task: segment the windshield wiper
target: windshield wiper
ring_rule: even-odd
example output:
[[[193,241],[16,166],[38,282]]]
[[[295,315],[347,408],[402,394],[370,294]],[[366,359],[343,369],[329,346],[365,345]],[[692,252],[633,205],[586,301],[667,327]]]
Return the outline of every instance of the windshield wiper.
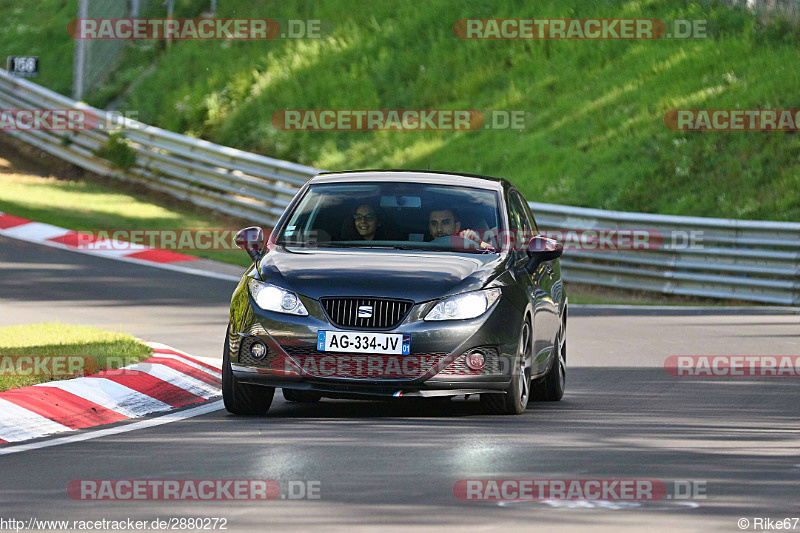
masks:
[[[337,242],[326,242],[324,243],[298,243],[286,244],[289,246],[295,246],[307,248],[354,248],[377,249],[413,249],[395,245],[384,244],[386,245],[376,244],[373,245],[369,244]]]
[[[335,242],[313,243],[277,243],[280,245],[292,247],[291,246],[310,249],[317,248],[349,248],[372,249],[381,249],[411,251],[425,251],[467,253],[479,253],[483,254],[492,253],[494,254],[499,253],[494,247],[482,248],[474,248],[467,250],[460,250],[456,248],[425,246],[421,246],[394,244],[377,244],[371,245],[366,244],[357,243]]]

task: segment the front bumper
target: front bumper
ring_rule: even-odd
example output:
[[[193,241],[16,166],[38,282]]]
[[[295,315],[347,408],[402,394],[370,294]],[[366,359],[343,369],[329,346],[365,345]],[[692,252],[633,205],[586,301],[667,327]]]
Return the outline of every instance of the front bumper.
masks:
[[[521,324],[520,311],[513,306],[510,299],[501,297],[492,309],[480,317],[471,320],[428,322],[422,320],[432,306],[432,302],[414,305],[401,323],[391,330],[381,332],[409,335],[411,339],[411,354],[388,356],[317,351],[317,332],[321,330],[354,333],[360,331],[340,328],[330,322],[318,301],[301,297],[309,315],[304,317],[260,310],[249,297],[249,308],[240,324],[231,323],[229,350],[234,377],[240,382],[275,387],[318,391],[333,397],[448,396],[486,392],[499,392],[507,388],[512,376]],[[465,355],[476,349],[484,353],[485,363],[483,370],[474,370],[467,367]],[[250,356],[249,346],[257,340],[267,346],[267,355],[260,361]]]

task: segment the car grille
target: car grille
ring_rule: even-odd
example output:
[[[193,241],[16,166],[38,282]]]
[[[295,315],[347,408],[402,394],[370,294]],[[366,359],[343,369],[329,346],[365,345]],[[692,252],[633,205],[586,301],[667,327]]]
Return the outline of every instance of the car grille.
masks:
[[[406,317],[414,302],[404,300],[369,298],[322,298],[321,302],[326,314],[332,323],[342,328],[371,329],[387,329],[394,328]],[[361,306],[368,306],[372,308],[371,317],[359,319],[358,312]]]

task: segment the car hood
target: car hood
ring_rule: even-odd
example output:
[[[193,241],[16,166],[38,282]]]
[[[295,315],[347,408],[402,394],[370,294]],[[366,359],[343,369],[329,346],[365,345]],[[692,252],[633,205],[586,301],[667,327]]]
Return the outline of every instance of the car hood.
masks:
[[[311,298],[317,299],[328,296],[352,296],[398,298],[422,302],[453,294],[480,289],[504,271],[506,254],[452,253],[370,249],[316,249],[312,250],[277,246],[264,256],[260,263],[262,279]]]

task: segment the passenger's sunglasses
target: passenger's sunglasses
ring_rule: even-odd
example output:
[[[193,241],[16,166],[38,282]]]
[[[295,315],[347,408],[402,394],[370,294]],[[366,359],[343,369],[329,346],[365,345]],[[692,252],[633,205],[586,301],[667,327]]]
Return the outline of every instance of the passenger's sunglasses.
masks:
[[[364,215],[360,214],[355,214],[353,217],[356,222],[365,221],[370,222],[375,221],[377,217],[376,216],[375,214],[368,214]]]

